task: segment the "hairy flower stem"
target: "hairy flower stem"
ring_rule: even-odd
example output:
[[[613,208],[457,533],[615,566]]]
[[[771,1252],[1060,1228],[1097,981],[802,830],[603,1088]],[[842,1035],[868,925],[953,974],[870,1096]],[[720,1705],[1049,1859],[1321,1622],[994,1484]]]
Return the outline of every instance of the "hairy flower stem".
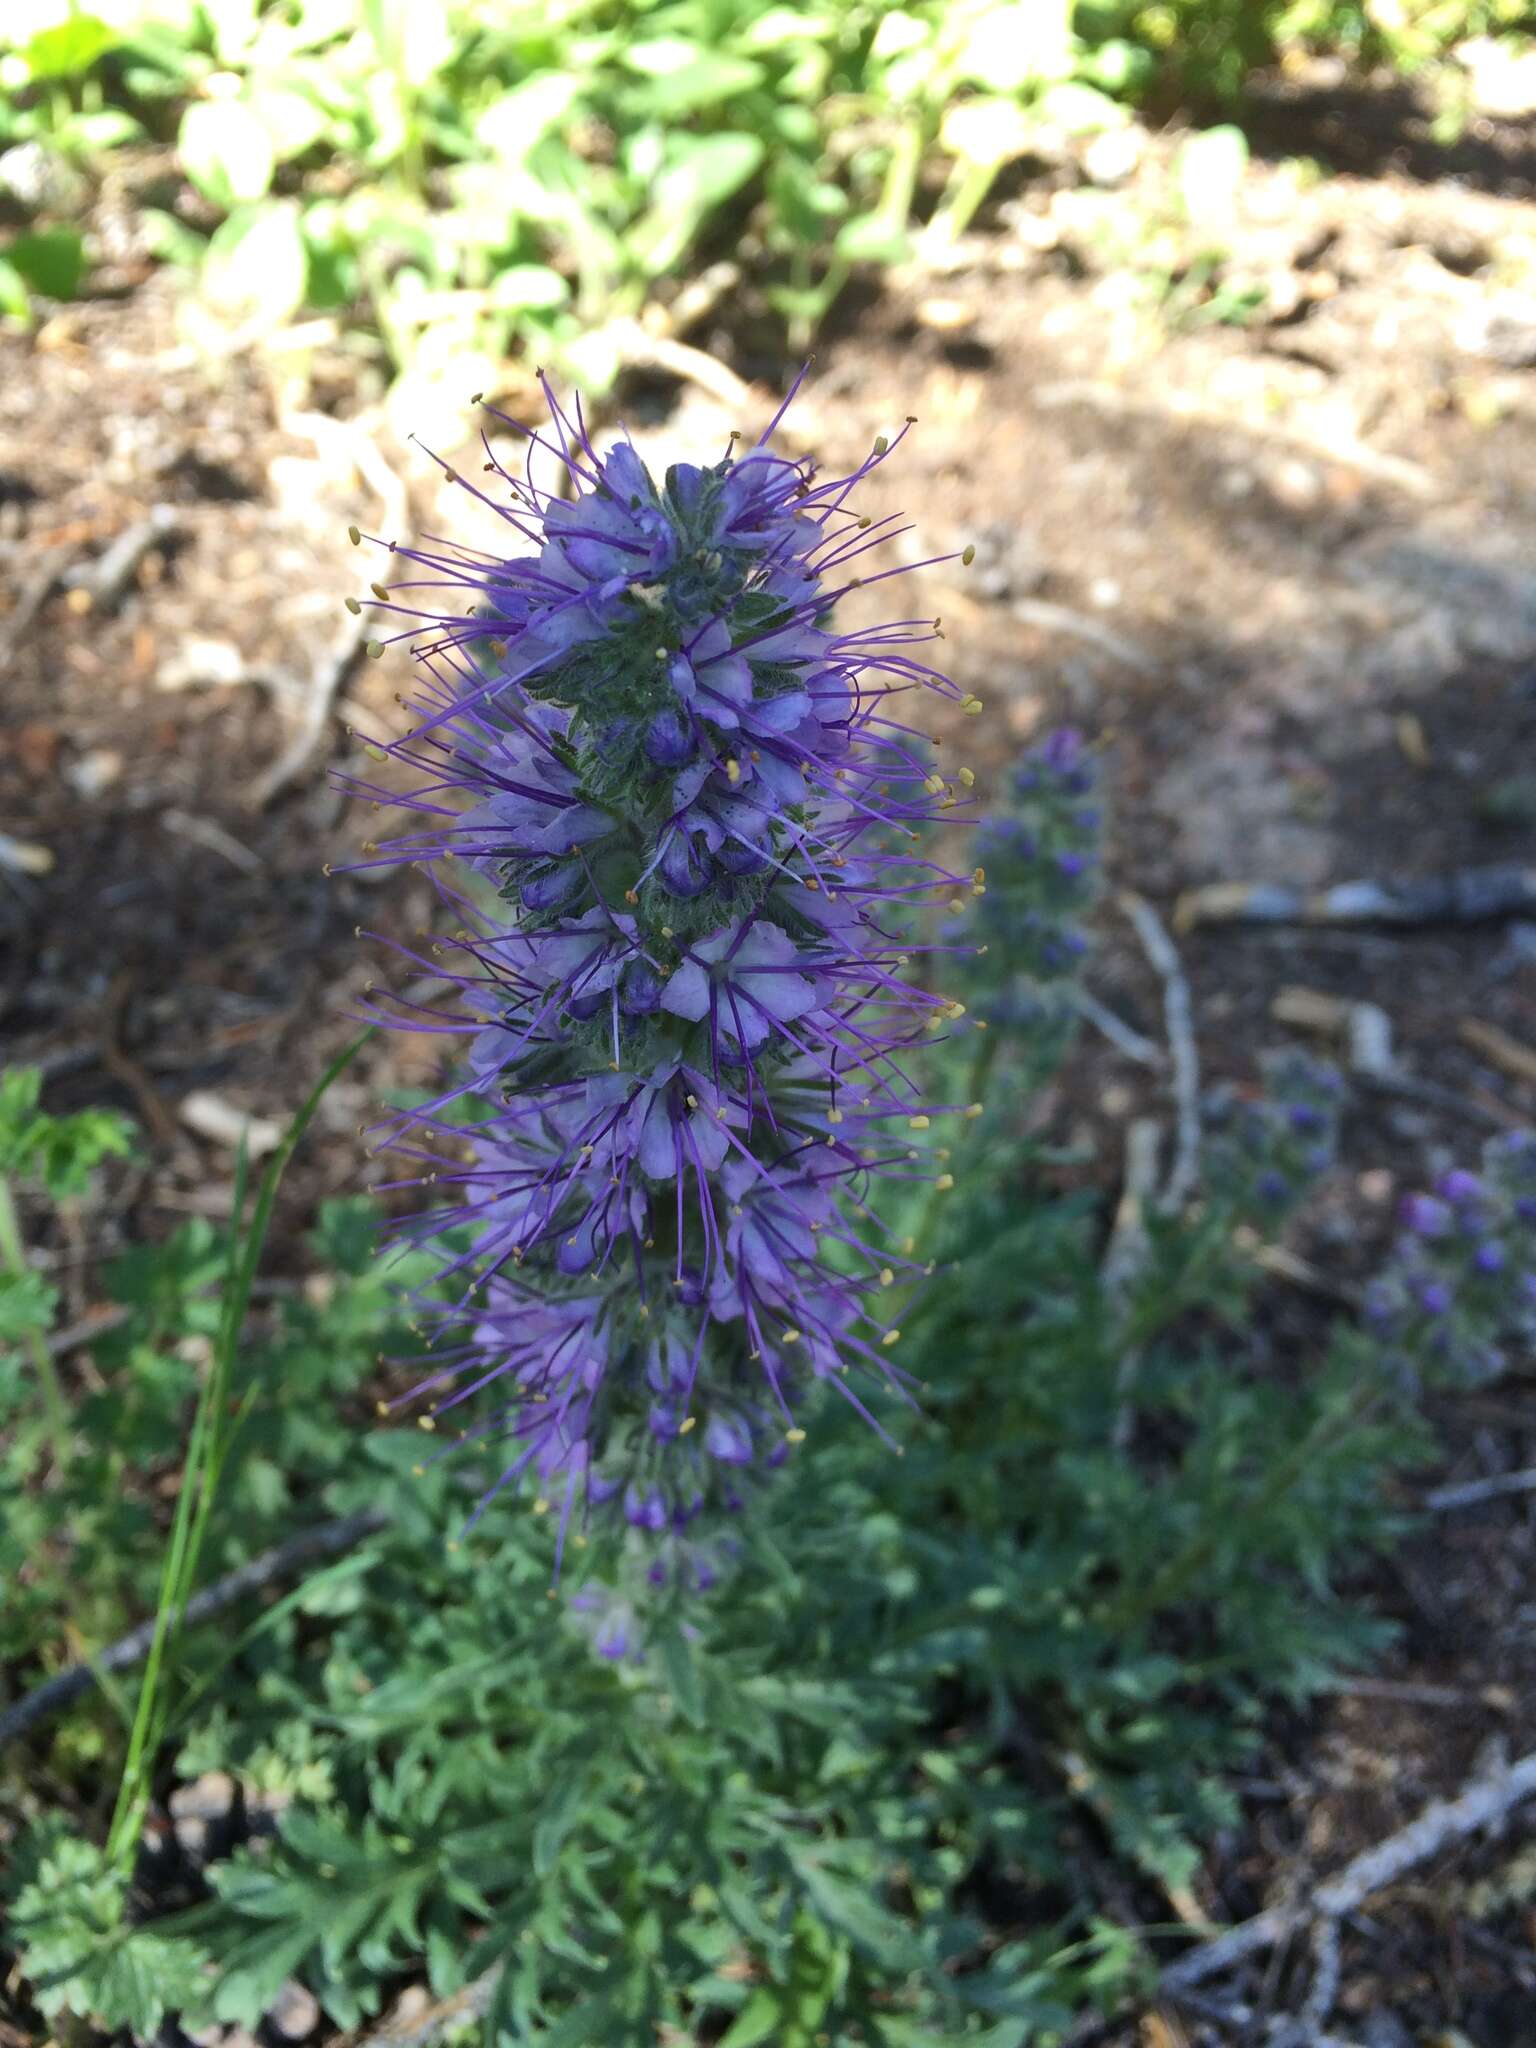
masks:
[[[72,1416],[47,1340],[41,1331],[28,1329],[23,1338],[34,1365],[47,1411],[57,1464],[61,1469],[69,1463],[72,1453]],[[0,1174],[0,1262],[15,1279],[24,1280],[30,1271],[25,1255],[13,1193],[7,1177]]]

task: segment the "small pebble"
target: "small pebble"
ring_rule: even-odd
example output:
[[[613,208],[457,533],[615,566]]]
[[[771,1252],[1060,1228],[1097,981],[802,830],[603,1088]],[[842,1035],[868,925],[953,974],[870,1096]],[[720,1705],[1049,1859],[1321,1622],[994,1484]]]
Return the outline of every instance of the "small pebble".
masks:
[[[266,2025],[270,2033],[281,2043],[297,2043],[305,2040],[319,2027],[320,2009],[314,1995],[305,1987],[293,1980],[288,1980],[280,1988],[266,2014]]]

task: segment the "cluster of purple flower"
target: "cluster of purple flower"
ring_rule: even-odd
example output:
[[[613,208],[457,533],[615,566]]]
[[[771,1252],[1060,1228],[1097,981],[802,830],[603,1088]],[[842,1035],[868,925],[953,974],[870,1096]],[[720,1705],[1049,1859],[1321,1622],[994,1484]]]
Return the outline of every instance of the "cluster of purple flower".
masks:
[[[1400,1210],[1401,1234],[1384,1269],[1367,1290],[1364,1324],[1403,1372],[1477,1383],[1497,1377],[1505,1368],[1504,1346],[1514,1338],[1528,1345],[1536,1336],[1536,1135],[1517,1133],[1494,1139],[1485,1150],[1482,1174],[1457,1169],[1442,1176],[1430,1194],[1409,1195]]]
[[[1208,1107],[1203,1175],[1210,1192],[1252,1223],[1274,1225],[1335,1163],[1343,1089],[1337,1071],[1291,1047],[1270,1055],[1262,1062],[1263,1094],[1255,1100],[1218,1096]]]
[[[1099,888],[1103,813],[1094,798],[1097,771],[1080,732],[1064,726],[1025,753],[1011,777],[1011,805],[981,824],[972,843],[985,881],[985,896],[976,904],[971,924],[986,950],[966,971],[978,1017],[999,1027],[1037,1025],[1057,1015],[1056,993],[1078,968],[1088,943],[1081,925]]]
[[[465,1434],[502,1448],[487,1497],[525,1481],[551,1507],[559,1496],[559,1545],[573,1514],[608,1502],[653,1542],[654,1563],[680,1585],[716,1568],[694,1545],[694,1520],[707,1508],[739,1505],[742,1482],[803,1436],[799,1405],[819,1381],[869,1416],[855,1377],[906,1391],[887,1305],[911,1255],[891,1242],[870,1204],[877,1182],[935,1178],[919,1134],[944,1109],[923,1099],[903,1052],[951,1024],[961,1006],[907,974],[918,910],[981,888],[922,850],[923,828],[963,794],[926,763],[917,729],[895,715],[902,692],[931,691],[980,708],[913,652],[935,621],[840,633],[829,617],[892,530],[850,508],[858,484],[889,452],[883,439],[851,475],[820,480],[768,438],[709,466],[675,465],[657,485],[630,442],[599,453],[548,391],[553,427],[530,443],[528,474],[485,467],[511,494],[504,505],[472,487],[521,537],[522,551],[470,555],[392,548],[422,574],[393,588],[419,668],[419,721],[410,736],[382,746],[406,782],[353,789],[416,810],[422,828],[369,856],[425,867],[456,930],[432,949],[447,997],[395,1001],[381,1021],[432,1033],[468,1035],[468,1060],[446,1090],[400,1116],[386,1133],[441,1204],[403,1227],[415,1241],[444,1247],[435,1285],[417,1305],[429,1333],[431,1426],[490,1389],[490,1406]],[[547,494],[533,480],[533,450],[555,457],[570,497]]]

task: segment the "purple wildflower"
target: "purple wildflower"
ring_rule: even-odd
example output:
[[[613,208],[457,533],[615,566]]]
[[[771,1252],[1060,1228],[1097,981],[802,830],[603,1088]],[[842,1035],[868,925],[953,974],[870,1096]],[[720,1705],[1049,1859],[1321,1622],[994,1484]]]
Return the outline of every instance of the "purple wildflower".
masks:
[[[452,1245],[418,1314],[432,1337],[431,1421],[486,1388],[497,1403],[469,1440],[502,1448],[497,1490],[522,1483],[562,1496],[561,1540],[573,1509],[607,1501],[630,1527],[670,1539],[707,1499],[739,1505],[729,1474],[779,1462],[807,1390],[823,1380],[867,1416],[855,1379],[906,1391],[882,1290],[913,1261],[890,1243],[873,1205],[882,1178],[933,1178],[909,1131],[943,1110],[922,1097],[903,1055],[962,1011],[915,971],[914,913],[980,878],[950,874],[921,849],[921,829],[962,797],[925,759],[918,729],[896,714],[902,693],[962,694],[913,652],[934,630],[921,619],[843,634],[828,619],[835,598],[860,580],[865,552],[890,533],[850,510],[850,495],[888,448],[831,482],[767,444],[653,479],[627,440],[603,454],[548,389],[553,433],[516,430],[565,465],[574,496],[553,498],[487,457],[511,504],[480,495],[517,535],[510,557],[392,548],[407,575],[398,606],[419,667],[418,726],[382,749],[405,774],[420,828],[362,863],[424,866],[457,929],[438,944],[447,998],[398,1002],[384,1022],[470,1040],[464,1070],[434,1099],[397,1117],[387,1137],[444,1199],[402,1227],[415,1242]],[[598,1647],[625,1655],[628,1622]],[[1083,781],[1075,747],[1056,773]]]

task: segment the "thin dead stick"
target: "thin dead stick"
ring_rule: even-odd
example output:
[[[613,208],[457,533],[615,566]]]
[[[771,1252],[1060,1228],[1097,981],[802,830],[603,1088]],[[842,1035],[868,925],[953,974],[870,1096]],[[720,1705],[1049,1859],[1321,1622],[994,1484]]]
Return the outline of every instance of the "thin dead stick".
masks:
[[[98,559],[65,572],[59,580],[68,588],[85,591],[95,607],[111,607],[122,597],[146,554],[169,537],[179,523],[177,511],[169,505],[155,504],[145,516],[124,530]]]
[[[192,1597],[186,1606],[185,1621],[190,1624],[201,1622],[290,1573],[297,1566],[313,1559],[338,1555],[387,1525],[389,1517],[380,1510],[370,1509],[305,1531],[243,1565]],[[101,1675],[131,1668],[148,1653],[156,1631],[153,1617],[87,1662],[67,1667],[0,1713],[0,1746],[17,1737],[39,1721],[61,1711],[96,1685]]]
[[[1438,1512],[1480,1504],[1489,1500],[1536,1490],[1536,1468],[1528,1468],[1479,1480],[1449,1485],[1434,1489],[1425,1496],[1423,1504],[1427,1509]]]
[[[1476,1018],[1468,1017],[1461,1020],[1457,1030],[1462,1041],[1509,1076],[1528,1084],[1536,1083],[1536,1050],[1495,1026]]]
[[[1131,1290],[1151,1248],[1145,1214],[1156,1198],[1162,1130],[1156,1119],[1138,1118],[1127,1127],[1122,1192],[1100,1270],[1104,1300],[1118,1322],[1123,1322]],[[1117,1371],[1117,1413],[1112,1436],[1116,1449],[1125,1450],[1135,1429],[1131,1396],[1141,1357],[1139,1348],[1125,1347]]]
[[[1122,891],[1119,899],[1150,961],[1163,980],[1165,1028],[1169,1046],[1176,1111],[1175,1157],[1157,1207],[1164,1214],[1178,1213],[1193,1192],[1199,1170],[1200,1133],[1198,1053],[1195,1042],[1189,986],[1176,949],[1162,921],[1149,902],[1132,891]]]
[[[1102,623],[1068,607],[1044,600],[1019,599],[1010,606],[1011,615],[1019,622],[1047,632],[1062,633],[1078,638],[1098,648],[1123,665],[1145,675],[1155,674],[1157,664],[1137,646]]]
[[[251,783],[247,797],[254,808],[262,808],[306,770],[320,747],[336,698],[371,635],[368,608],[351,615],[333,647],[305,686],[303,707],[298,730],[275,762]],[[342,422],[321,414],[293,413],[285,418],[282,425],[321,446],[340,440],[356,472],[378,497],[382,508],[381,527],[386,535],[399,535],[406,523],[409,508],[406,487],[387,462],[364,422]]]
[[[1165,1064],[1165,1055],[1159,1046],[1129,1025],[1116,1013],[1085,989],[1077,986],[1072,992],[1071,1001],[1079,1015],[1128,1058],[1149,1067],[1160,1068]]]
[[[1228,430],[1233,434],[1283,443],[1329,464],[1344,465],[1423,499],[1436,495],[1435,479],[1420,464],[1373,449],[1348,434],[1322,441],[1283,422],[1262,419],[1250,413],[1239,419],[1177,394],[1164,403],[1141,400],[1115,386],[1088,380],[1067,380],[1035,387],[1031,401],[1042,410],[1077,404],[1088,405],[1109,413],[1172,417],[1186,423]]]
[[[1181,896],[1175,909],[1174,928],[1182,933],[1201,923],[1303,924],[1341,927],[1387,925],[1476,924],[1536,912],[1536,868],[1507,864],[1465,868],[1445,875],[1395,880],[1360,879],[1311,893],[1280,884],[1224,882],[1201,886]]]
[[[1498,1767],[1475,1779],[1454,1800],[1433,1802],[1413,1821],[1392,1836],[1353,1859],[1336,1878],[1313,1891],[1307,1904],[1271,1908],[1195,1948],[1164,1969],[1159,1989],[1176,1997],[1183,1987],[1200,1984],[1242,1962],[1258,1951],[1272,1948],[1315,1920],[1342,1920],[1366,1901],[1447,1847],[1503,1820],[1515,1806],[1536,1793],[1536,1752],[1511,1765]]]
[[[421,2012],[390,2021],[360,2042],[357,2048],[427,2048],[452,2028],[485,2016],[501,1973],[499,1964],[458,1992]]]

